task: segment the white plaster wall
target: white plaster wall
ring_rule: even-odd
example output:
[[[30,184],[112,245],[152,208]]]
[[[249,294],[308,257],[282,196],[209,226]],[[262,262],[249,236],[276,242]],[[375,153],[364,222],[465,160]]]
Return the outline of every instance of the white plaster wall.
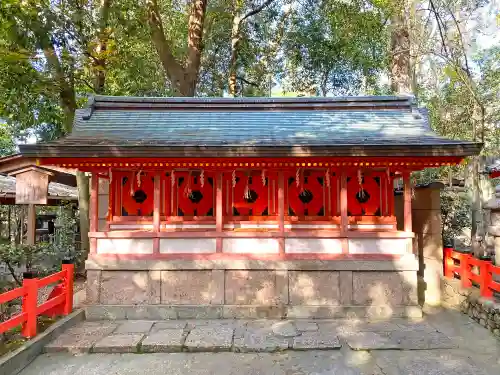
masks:
[[[354,254],[402,254],[407,253],[408,243],[409,239],[403,238],[361,238],[357,239],[348,239],[349,247],[349,253]]]
[[[237,223],[225,224],[224,227],[226,229],[255,229],[259,228],[276,229],[280,226],[276,223],[261,223],[255,222],[257,223]]]
[[[188,239],[190,238],[182,239],[169,239],[161,238],[160,241],[160,253],[212,253],[216,252],[216,238],[198,238]]]
[[[217,224],[194,224],[174,223],[171,223],[167,224],[162,224],[161,227],[162,228],[170,230],[175,229],[214,229],[215,231],[216,225]]]
[[[153,239],[120,239],[98,238],[97,241],[97,253],[100,254],[153,254]]]
[[[314,253],[337,254],[342,253],[342,244],[340,239],[326,239],[296,238],[285,239],[285,253]]]
[[[347,228],[352,229],[393,229],[395,226],[391,224],[352,224],[347,226],[349,227]]]
[[[279,243],[277,239],[267,238],[224,238],[223,241],[223,252],[228,253],[251,253],[255,254],[270,253],[279,253]]]
[[[336,224],[285,224],[285,228],[290,229],[336,229],[340,228],[340,226]]]
[[[151,230],[153,229],[153,225],[151,224],[111,224],[110,226],[110,230]]]

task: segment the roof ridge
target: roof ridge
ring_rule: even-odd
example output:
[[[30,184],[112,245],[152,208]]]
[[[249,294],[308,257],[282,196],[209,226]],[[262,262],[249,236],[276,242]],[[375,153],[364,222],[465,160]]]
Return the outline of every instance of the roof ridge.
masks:
[[[346,103],[351,102],[356,103],[403,102],[410,104],[414,102],[414,96],[410,95],[374,96],[347,96],[325,97],[239,97],[235,98],[225,97],[149,97],[127,96],[94,95],[89,97],[88,107],[101,103],[156,103],[160,104],[179,103],[196,103],[217,104],[217,103],[230,105],[260,103],[265,104],[269,103],[280,104],[315,103]]]

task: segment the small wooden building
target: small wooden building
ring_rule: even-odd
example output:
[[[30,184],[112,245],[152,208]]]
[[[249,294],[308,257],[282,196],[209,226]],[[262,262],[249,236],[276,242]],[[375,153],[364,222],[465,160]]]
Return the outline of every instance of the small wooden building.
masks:
[[[20,146],[24,155],[38,158],[40,164],[73,168],[92,173],[91,206],[91,253],[87,262],[89,311],[92,316],[151,318],[288,317],[311,317],[417,315],[421,313],[417,303],[417,280],[418,260],[414,253],[411,210],[411,172],[429,167],[460,163],[464,157],[480,153],[481,144],[439,138],[431,129],[425,111],[417,109],[411,97],[275,98],[150,98],[97,96],[92,99],[87,108],[77,111],[73,132],[57,142]],[[404,224],[397,227],[393,189],[395,180],[404,182]]]

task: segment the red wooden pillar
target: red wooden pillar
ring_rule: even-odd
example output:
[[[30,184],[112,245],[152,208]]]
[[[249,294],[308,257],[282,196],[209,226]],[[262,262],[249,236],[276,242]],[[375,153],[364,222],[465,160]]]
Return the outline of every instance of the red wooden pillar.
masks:
[[[412,209],[411,204],[412,196],[411,187],[410,172],[404,172],[403,176],[404,184],[404,232],[412,232]]]
[[[109,178],[108,199],[108,213],[107,218],[108,222],[112,221],[112,219],[114,214],[115,194],[115,183],[113,178],[112,173],[110,173]]]
[[[344,254],[349,253],[347,234],[348,232],[348,211],[347,202],[348,198],[347,191],[347,173],[343,170],[341,174],[340,189],[340,203],[341,225],[340,230],[342,238],[342,251]]]
[[[161,177],[159,172],[157,172],[154,177],[154,200],[153,223],[153,229],[157,236],[153,240],[153,253],[159,253],[160,251],[159,247],[160,244],[158,235],[160,231],[160,227],[161,199]]]
[[[220,237],[223,231],[224,226],[223,215],[223,172],[218,172],[216,175],[216,205],[215,209],[216,219],[216,229],[218,236],[216,239],[216,252],[221,253],[223,249],[222,237]]]
[[[279,251],[280,255],[285,256],[285,242],[284,233],[285,229],[284,225],[285,215],[285,204],[284,181],[284,175],[283,171],[279,171],[278,174],[278,217],[279,239]]]

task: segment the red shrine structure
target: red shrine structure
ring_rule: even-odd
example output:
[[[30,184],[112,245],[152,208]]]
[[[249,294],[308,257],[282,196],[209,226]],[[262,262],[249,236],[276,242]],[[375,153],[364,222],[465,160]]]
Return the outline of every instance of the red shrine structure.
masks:
[[[419,315],[416,292],[418,261],[413,249],[411,172],[427,168],[460,163],[465,157],[479,153],[481,144],[442,138],[431,131],[426,112],[416,107],[411,97],[273,98],[151,98],[95,96],[86,108],[77,111],[72,134],[54,142],[20,146],[23,155],[37,158],[39,164],[78,169],[91,174],[91,250],[87,261],[89,313],[98,316],[157,318],[306,317]],[[403,184],[402,212],[396,213],[394,183]]]

